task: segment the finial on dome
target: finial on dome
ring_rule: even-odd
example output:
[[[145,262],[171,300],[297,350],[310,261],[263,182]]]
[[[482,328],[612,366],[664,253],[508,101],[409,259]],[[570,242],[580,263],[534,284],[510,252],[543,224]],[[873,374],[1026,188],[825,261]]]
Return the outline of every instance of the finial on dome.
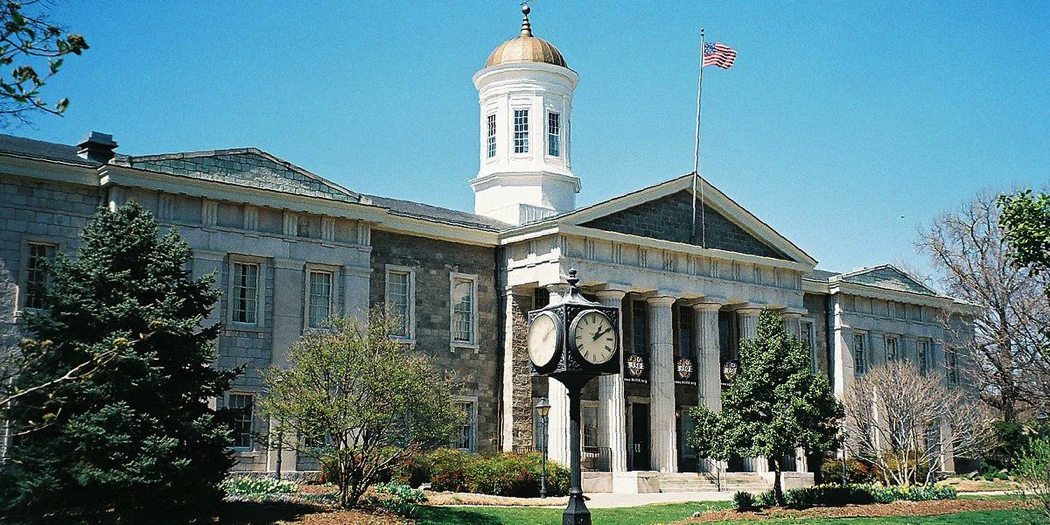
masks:
[[[521,28],[521,36],[532,37],[531,26],[529,21],[528,16],[531,10],[526,1],[522,3],[523,22]]]

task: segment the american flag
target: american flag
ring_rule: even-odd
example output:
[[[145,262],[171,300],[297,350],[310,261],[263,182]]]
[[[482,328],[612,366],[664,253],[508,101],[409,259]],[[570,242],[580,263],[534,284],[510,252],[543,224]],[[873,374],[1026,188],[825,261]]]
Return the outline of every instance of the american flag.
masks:
[[[720,42],[714,43],[705,43],[703,54],[703,66],[713,65],[725,69],[731,68],[734,63],[737,53],[730,47]]]

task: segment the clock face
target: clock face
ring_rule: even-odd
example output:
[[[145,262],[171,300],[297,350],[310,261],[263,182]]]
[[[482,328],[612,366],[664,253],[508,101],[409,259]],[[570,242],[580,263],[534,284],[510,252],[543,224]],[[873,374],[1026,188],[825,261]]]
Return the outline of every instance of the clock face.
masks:
[[[591,310],[583,313],[573,322],[572,335],[576,350],[585,360],[593,364],[602,364],[608,362],[616,352],[618,343],[618,333],[609,318],[603,313]]]
[[[528,333],[528,349],[530,358],[534,365],[542,367],[550,363],[556,352],[561,338],[558,324],[551,313],[543,313],[536,317],[530,325]]]

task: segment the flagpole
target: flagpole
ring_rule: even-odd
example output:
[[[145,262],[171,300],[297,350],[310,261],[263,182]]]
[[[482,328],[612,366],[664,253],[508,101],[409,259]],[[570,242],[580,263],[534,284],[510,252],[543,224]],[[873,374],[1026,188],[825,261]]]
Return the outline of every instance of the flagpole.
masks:
[[[701,40],[699,66],[697,107],[694,152],[693,188],[692,219],[692,225],[691,238],[695,240],[696,234],[696,204],[697,182],[700,176],[699,171],[700,141],[701,119],[702,84],[705,42],[704,29],[701,27]],[[706,247],[706,221],[702,220],[701,247]],[[701,214],[705,213],[701,206]],[[700,190],[703,191],[702,185]]]

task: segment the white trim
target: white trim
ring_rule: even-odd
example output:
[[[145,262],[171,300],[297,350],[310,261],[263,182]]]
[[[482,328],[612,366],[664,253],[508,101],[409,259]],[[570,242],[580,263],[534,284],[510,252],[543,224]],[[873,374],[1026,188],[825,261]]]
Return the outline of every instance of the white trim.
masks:
[[[227,278],[227,312],[226,317],[229,329],[238,330],[257,330],[265,327],[265,288],[266,284],[265,273],[267,271],[266,258],[258,256],[230,253],[228,259],[228,263],[226,268]],[[237,264],[254,265],[258,267],[255,298],[256,304],[256,317],[255,322],[241,322],[234,319],[235,308],[234,303],[236,299],[234,277],[234,269]]]
[[[450,348],[454,353],[456,349],[461,348],[472,349],[475,353],[479,352],[478,316],[479,312],[478,301],[478,276],[475,274],[469,274],[454,272],[449,272],[449,305],[450,323],[449,328]],[[471,303],[471,333],[472,341],[467,342],[461,341],[455,339],[455,304],[453,300],[454,294],[454,289],[457,281],[469,281],[471,285],[472,302]]]
[[[412,267],[386,264],[384,271],[384,303],[388,308],[390,304],[390,277],[392,273],[402,273],[408,275],[407,308],[408,312],[406,322],[407,334],[396,339],[410,345],[414,345],[416,337],[416,306],[415,302],[416,290],[416,286],[415,277],[416,269]]]
[[[322,273],[330,275],[331,279],[331,287],[329,295],[329,316],[333,316],[337,313],[335,309],[336,299],[338,288],[336,277],[338,274],[338,268],[326,265],[314,263],[307,263],[304,265],[303,282],[303,330],[315,330],[322,327],[314,327],[310,326],[310,275],[313,273]]]

